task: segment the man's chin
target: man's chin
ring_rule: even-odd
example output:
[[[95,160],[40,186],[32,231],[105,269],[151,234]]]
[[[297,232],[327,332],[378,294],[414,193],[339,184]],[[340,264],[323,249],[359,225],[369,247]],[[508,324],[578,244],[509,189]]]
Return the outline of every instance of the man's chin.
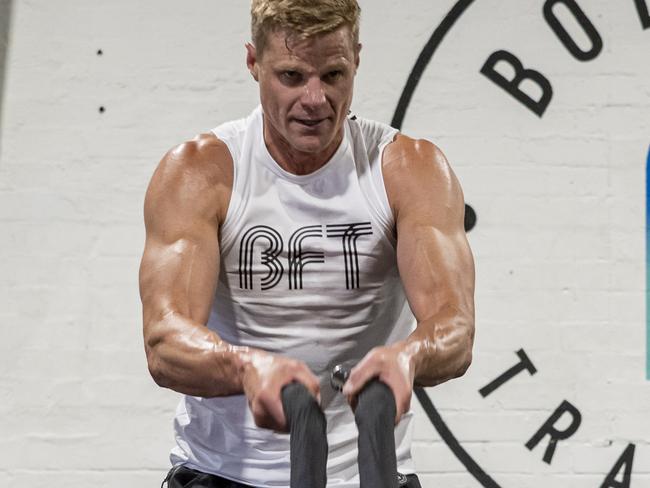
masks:
[[[327,150],[327,145],[319,138],[310,138],[300,137],[293,140],[291,145],[293,149],[299,152],[307,154],[317,154],[323,152]]]

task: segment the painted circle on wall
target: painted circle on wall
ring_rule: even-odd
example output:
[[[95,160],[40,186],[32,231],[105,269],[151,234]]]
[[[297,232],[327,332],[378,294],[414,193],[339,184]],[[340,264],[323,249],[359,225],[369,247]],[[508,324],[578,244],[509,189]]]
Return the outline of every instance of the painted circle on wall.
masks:
[[[650,71],[642,45],[650,42],[650,17],[646,0],[636,0],[625,5],[558,0],[532,2],[461,0],[455,3],[419,54],[394,113],[392,125],[403,130],[430,128],[429,138],[441,146],[461,179],[467,200],[466,225],[477,262],[477,332],[474,363],[465,378],[415,393],[438,434],[482,487],[538,486],[557,474],[551,485],[571,487],[578,476],[600,487],[630,487],[635,473],[648,471],[650,453],[644,452],[650,433],[647,412],[650,407],[650,383],[646,382],[645,253],[645,175],[650,133],[650,92],[646,89]]]

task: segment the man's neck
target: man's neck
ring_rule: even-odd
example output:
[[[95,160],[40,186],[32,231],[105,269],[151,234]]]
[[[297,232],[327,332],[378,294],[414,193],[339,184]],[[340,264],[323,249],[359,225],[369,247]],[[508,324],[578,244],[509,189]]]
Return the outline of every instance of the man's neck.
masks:
[[[325,150],[318,153],[308,153],[299,151],[289,145],[285,139],[276,134],[270,134],[268,124],[264,123],[264,142],[271,156],[281,168],[290,173],[297,175],[307,175],[316,171],[326,164],[333,156],[339,148],[343,138],[343,128],[339,133],[332,144]]]

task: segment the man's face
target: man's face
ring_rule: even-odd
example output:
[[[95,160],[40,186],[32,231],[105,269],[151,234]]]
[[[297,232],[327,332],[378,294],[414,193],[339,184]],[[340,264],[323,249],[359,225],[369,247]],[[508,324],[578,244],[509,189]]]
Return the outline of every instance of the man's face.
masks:
[[[306,39],[299,39],[281,31],[269,33],[262,56],[258,57],[254,47],[248,44],[247,65],[260,86],[260,97],[265,116],[265,135],[269,144],[292,155],[310,156],[315,159],[331,156],[341,140],[342,130],[352,99],[354,80],[359,60],[359,46],[354,43],[349,27],[345,26],[333,32]]]

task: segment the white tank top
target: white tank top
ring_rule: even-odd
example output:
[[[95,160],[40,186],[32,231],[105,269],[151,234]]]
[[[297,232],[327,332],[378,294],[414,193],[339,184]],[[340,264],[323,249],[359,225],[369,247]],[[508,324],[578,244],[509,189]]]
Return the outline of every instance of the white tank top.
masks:
[[[308,175],[296,175],[283,170],[269,154],[263,138],[263,114],[260,106],[249,117],[216,127],[214,134],[227,144],[234,162],[234,179],[230,205],[220,233],[221,270],[208,326],[229,343],[257,348],[304,361],[320,379],[322,403],[326,417],[329,452],[327,468],[328,487],[358,488],[357,431],[353,413],[343,396],[330,387],[329,369],[342,361],[360,359],[375,346],[390,344],[407,337],[416,325],[406,301],[396,265],[395,226],[382,179],[381,154],[397,131],[385,125],[352,117],[346,120],[344,139],[335,154],[324,166]],[[256,427],[245,395],[211,398],[184,396],[179,403],[174,423],[177,445],[172,449],[171,460],[174,465],[182,463],[199,470],[260,488],[289,487],[290,473],[289,436]],[[412,411],[407,413],[395,429],[398,470],[404,474],[415,473],[410,454]]]

